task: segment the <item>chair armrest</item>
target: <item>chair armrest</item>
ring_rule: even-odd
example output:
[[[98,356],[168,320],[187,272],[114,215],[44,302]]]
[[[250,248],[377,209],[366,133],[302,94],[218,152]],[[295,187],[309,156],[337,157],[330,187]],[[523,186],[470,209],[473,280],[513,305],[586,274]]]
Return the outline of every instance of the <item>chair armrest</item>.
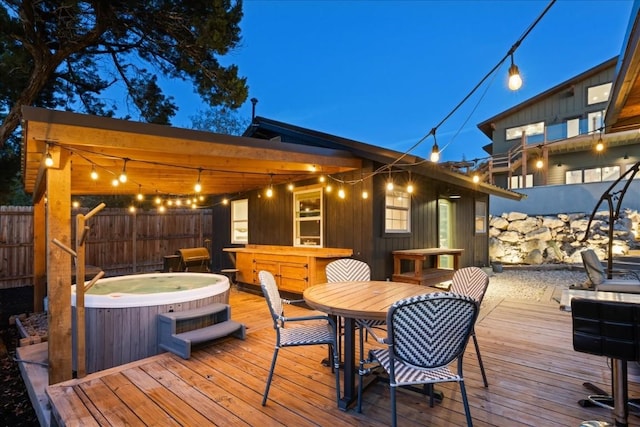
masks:
[[[294,304],[303,303],[306,301],[303,299],[290,300],[288,299],[281,299],[282,303],[285,304]]]
[[[282,317],[282,320],[286,322],[304,321],[309,320],[326,320],[330,323],[335,327],[333,320],[329,316],[323,315],[311,315],[311,316],[289,317]]]

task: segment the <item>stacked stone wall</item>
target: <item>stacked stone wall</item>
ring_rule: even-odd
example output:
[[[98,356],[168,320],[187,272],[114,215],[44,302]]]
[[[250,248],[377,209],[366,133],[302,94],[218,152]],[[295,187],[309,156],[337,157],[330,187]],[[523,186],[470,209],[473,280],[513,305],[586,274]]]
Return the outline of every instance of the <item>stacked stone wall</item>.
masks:
[[[588,232],[587,230],[590,214],[584,213],[563,214],[539,216],[530,216],[524,213],[512,212],[490,217],[489,240],[489,253],[492,263],[499,262],[506,264],[526,264],[533,265],[567,263],[582,263],[580,252],[587,248],[593,248],[601,259],[606,259],[608,250],[610,221],[608,211],[596,212]],[[640,249],[640,215],[637,210],[623,209],[618,220],[613,223],[613,255],[627,255],[631,249]]]

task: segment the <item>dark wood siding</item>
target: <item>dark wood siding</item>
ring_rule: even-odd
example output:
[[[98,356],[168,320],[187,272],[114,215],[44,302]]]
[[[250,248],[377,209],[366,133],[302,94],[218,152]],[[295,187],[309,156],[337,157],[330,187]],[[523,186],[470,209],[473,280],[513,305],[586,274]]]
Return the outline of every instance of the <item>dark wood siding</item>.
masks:
[[[353,250],[353,257],[368,262],[372,271],[372,279],[381,281],[391,277],[393,272],[392,251],[404,249],[438,247],[438,198],[456,193],[462,196],[453,203],[454,226],[453,235],[453,246],[464,249],[461,261],[461,266],[488,265],[488,239],[486,234],[475,235],[475,199],[484,200],[488,204],[488,196],[474,191],[448,186],[443,183],[412,175],[415,190],[412,196],[411,223],[411,233],[396,235],[384,234],[385,188],[388,175],[380,174],[352,185],[347,183],[358,181],[380,165],[366,165],[364,170],[336,177],[337,181],[331,181],[333,191],[324,193],[324,247],[348,248]],[[261,191],[252,192],[246,196],[249,200],[249,243],[254,244],[289,246],[293,244],[293,194],[283,186],[276,186],[274,198],[268,200]],[[218,203],[213,209],[214,221],[213,266],[227,266],[227,258],[222,249],[230,246],[230,225],[229,206]],[[398,173],[394,178],[397,185],[405,185],[409,173]],[[342,180],[347,197],[341,200],[337,195]],[[296,183],[297,187],[317,185],[317,180]],[[363,189],[370,195],[367,199],[361,198]]]

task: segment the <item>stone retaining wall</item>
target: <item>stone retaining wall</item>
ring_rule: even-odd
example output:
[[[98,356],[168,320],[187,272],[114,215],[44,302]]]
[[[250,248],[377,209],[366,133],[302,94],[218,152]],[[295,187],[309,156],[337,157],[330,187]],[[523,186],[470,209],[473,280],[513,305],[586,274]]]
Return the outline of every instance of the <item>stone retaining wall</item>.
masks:
[[[556,263],[582,263],[580,252],[588,247],[595,250],[600,259],[605,259],[608,249],[609,213],[606,211],[596,213],[587,235],[587,229],[590,213],[561,214],[544,216],[530,216],[524,213],[512,212],[490,217],[489,242],[489,253],[492,263],[499,262],[507,264],[525,264],[534,265]],[[640,248],[640,215],[637,210],[622,209],[619,218],[614,225],[613,255],[625,255],[632,249]]]

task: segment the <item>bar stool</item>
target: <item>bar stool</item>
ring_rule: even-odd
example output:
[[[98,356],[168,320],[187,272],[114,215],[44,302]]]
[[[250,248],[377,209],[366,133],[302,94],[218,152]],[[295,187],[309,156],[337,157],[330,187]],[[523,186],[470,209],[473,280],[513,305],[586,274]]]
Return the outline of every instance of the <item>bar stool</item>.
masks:
[[[612,396],[592,395],[586,399],[592,404],[613,410],[615,426],[627,426],[629,406],[637,407],[636,401],[630,401],[628,395],[627,370],[627,361],[635,361],[640,360],[640,305],[631,303],[607,301],[585,298],[574,298],[571,302],[571,308],[573,327],[573,346],[576,351],[608,357],[612,359]]]

